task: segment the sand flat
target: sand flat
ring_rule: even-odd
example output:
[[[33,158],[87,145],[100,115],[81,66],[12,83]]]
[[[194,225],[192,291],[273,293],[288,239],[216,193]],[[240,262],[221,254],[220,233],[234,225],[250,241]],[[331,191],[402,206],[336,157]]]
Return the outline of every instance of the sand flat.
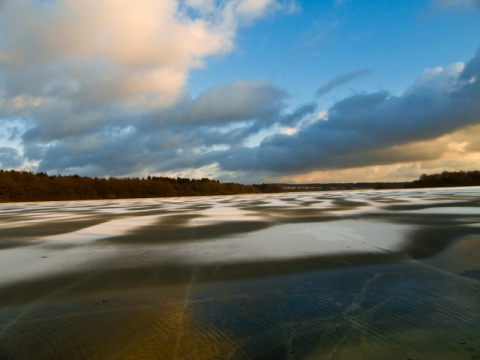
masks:
[[[480,292],[480,188],[469,188],[295,193],[237,196],[14,204],[0,204],[0,217],[5,224],[0,233],[0,359],[91,358],[95,359],[134,358],[233,358],[317,359],[322,358],[353,358],[360,352],[370,359],[384,359],[393,353],[401,358],[444,359],[480,356],[480,304],[477,297]]]

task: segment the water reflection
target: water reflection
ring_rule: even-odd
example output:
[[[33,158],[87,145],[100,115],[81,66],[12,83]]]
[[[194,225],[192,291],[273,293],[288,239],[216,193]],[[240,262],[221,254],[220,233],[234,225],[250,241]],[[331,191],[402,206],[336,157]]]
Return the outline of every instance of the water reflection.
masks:
[[[15,244],[0,251],[0,359],[176,359],[480,359],[480,210],[476,203],[480,188],[420,191],[283,194],[263,197],[240,197],[70,203],[58,207],[65,222],[72,218],[71,230],[40,231],[36,237],[28,227],[44,217],[52,222],[56,213],[50,204],[2,204],[0,216],[8,226],[8,232],[0,231],[0,242]],[[213,231],[209,239],[206,228]]]

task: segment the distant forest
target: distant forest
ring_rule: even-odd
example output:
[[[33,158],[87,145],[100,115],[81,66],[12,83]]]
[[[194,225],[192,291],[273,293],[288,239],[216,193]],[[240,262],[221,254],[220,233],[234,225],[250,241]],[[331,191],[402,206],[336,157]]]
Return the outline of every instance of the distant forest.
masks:
[[[236,183],[221,183],[216,180],[160,177],[134,178],[92,178],[75,175],[65,176],[9,170],[0,170],[0,202],[41,201],[76,200],[144,198],[184,196],[227,195],[250,193],[270,193],[286,191],[300,191],[370,189],[407,188],[464,186],[480,186],[480,171],[443,172],[439,174],[423,175],[417,180],[412,182],[390,183],[349,183],[327,184],[262,184],[244,185]]]
[[[414,181],[406,187],[444,187],[467,186],[480,186],[480,171],[472,171],[446,172],[446,171],[439,174],[426,175],[426,174],[421,175],[419,179]]]
[[[283,191],[281,187],[273,184],[251,185],[245,185],[234,183],[223,183],[205,178],[199,179],[156,177],[149,176],[145,179],[133,178],[97,178],[81,177],[77,175],[66,176],[48,175],[42,172],[36,173],[21,171],[10,171],[0,170],[0,202],[39,201],[80,200],[140,198],[211,195],[226,195],[248,193],[258,193]]]
[[[422,188],[431,187],[444,187],[467,186],[480,186],[480,171],[470,171],[448,172],[446,171],[438,174],[426,175],[421,175],[419,179],[411,182],[367,182],[345,183],[320,183],[298,184],[280,184],[286,191],[319,191],[342,190],[362,190],[375,189],[379,190],[384,189]]]

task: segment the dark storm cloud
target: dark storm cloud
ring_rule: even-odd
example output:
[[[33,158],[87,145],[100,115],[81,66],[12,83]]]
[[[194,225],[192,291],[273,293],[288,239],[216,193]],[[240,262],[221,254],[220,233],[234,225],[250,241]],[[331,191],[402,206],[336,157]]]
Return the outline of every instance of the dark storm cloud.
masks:
[[[98,134],[82,136],[59,142],[52,146],[46,147],[41,155],[41,161],[38,170],[64,174],[79,173],[90,176],[118,176],[140,172],[150,165],[158,162],[158,157],[162,155],[168,158],[174,156],[174,151],[167,149],[152,151],[147,148],[143,138],[139,138],[135,132],[120,137],[106,134]]]
[[[293,113],[284,115],[278,119],[278,123],[284,126],[294,126],[306,117],[313,114],[317,109],[317,103],[309,103],[300,106],[296,109],[295,109]]]
[[[479,53],[461,69],[459,64],[427,71],[399,97],[385,91],[353,95],[337,102],[328,110],[328,120],[316,119],[317,105],[313,103],[303,105],[289,113],[285,111],[286,94],[281,90],[262,81],[246,81],[220,85],[206,91],[195,99],[185,98],[175,106],[164,110],[147,113],[118,113],[107,107],[87,108],[73,114],[67,110],[63,122],[61,114],[47,115],[56,107],[43,109],[35,125],[24,136],[25,152],[28,157],[40,162],[39,171],[67,173],[78,172],[88,175],[102,176],[107,175],[121,176],[145,171],[154,172],[180,171],[219,163],[220,170],[276,174],[301,173],[312,170],[349,168],[353,167],[435,159],[441,157],[444,148],[417,149],[403,146],[435,138],[470,125],[478,124],[480,119],[479,88]],[[262,130],[273,127],[297,128],[297,132],[291,135],[278,133],[266,138],[257,147],[244,147],[245,140]]]
[[[0,147],[0,168],[5,169],[13,169],[19,166],[23,163],[23,158],[19,154],[17,150],[13,148],[7,147]]]
[[[204,123],[209,124],[228,121],[249,120],[277,116],[283,104],[282,101],[286,96],[285,92],[262,81],[238,81],[231,83],[218,85],[204,92],[190,105],[185,120],[194,123]]]
[[[480,123],[479,85],[480,81],[480,56],[478,51],[476,56],[468,62],[460,73],[455,72],[459,64],[444,69],[427,72],[406,92],[400,96],[395,96],[385,92],[354,95],[337,102],[329,110],[328,121],[317,121],[302,128],[294,135],[277,134],[267,138],[256,148],[237,147],[216,155],[222,169],[233,171],[254,170],[275,173],[299,173],[313,170],[346,168],[370,165],[389,164],[405,161],[431,160],[441,156],[441,149],[434,153],[429,149],[413,151],[404,151],[398,148],[415,142],[430,140],[463,128]]]
[[[185,97],[174,105],[164,110],[143,114],[143,121],[138,125],[140,129],[148,131],[155,127],[162,128],[171,126],[192,127],[222,127],[234,123],[250,121],[251,122],[260,122],[265,127],[271,126],[276,121],[284,106],[284,100],[287,95],[284,91],[264,81],[245,80],[230,83],[217,85],[203,92],[195,100]]]
[[[316,103],[304,104],[291,111],[286,110],[287,92],[264,81],[247,80],[214,86],[193,99],[185,96],[174,105],[161,109],[148,109],[126,108],[114,101],[96,102],[68,95],[62,96],[56,94],[51,100],[24,95],[15,99],[14,106],[22,105],[22,112],[17,114],[4,111],[15,122],[15,115],[29,123],[23,127],[22,143],[25,158],[39,164],[37,171],[66,174],[73,173],[92,176],[129,176],[144,173],[183,171],[218,164],[221,171],[235,171],[246,179],[253,174],[271,175],[303,173],[311,170],[338,169],[412,161],[433,160],[441,157],[445,149],[432,145],[422,148],[414,145],[420,142],[430,140],[480,122],[480,52],[465,65],[459,63],[447,67],[426,70],[402,95],[393,95],[385,91],[358,94],[342,99],[331,106],[326,117],[319,113]],[[16,149],[2,148],[0,158],[3,167],[19,167],[24,159]],[[334,87],[369,71],[361,70],[335,78],[321,88]],[[245,147],[247,142],[266,129],[276,133],[262,140],[257,147]]]
[[[330,80],[319,88],[316,93],[317,96],[321,96],[328,93],[334,89],[351,81],[357,78],[371,73],[371,69],[361,69],[343,74],[341,74]]]
[[[185,98],[174,106],[161,111],[135,113],[116,112],[114,107],[93,105],[73,111],[66,103],[61,111],[59,105],[38,110],[34,126],[23,134],[24,150],[29,159],[39,161],[39,171],[59,173],[79,173],[97,176],[108,175],[121,176],[145,170],[154,171],[180,170],[190,167],[197,167],[212,164],[214,151],[207,155],[208,150],[216,146],[239,146],[249,137],[278,123],[287,126],[299,123],[316,109],[316,104],[305,104],[291,113],[284,111],[285,92],[262,81],[238,81],[233,83],[216,86],[199,95],[196,99]]]

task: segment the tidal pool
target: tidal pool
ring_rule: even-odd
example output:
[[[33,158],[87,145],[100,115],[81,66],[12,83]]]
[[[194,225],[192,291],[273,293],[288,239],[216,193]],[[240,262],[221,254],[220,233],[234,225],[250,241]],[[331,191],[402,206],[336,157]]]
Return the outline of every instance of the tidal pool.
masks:
[[[0,204],[0,359],[355,359],[480,359],[480,187],[465,188],[295,193],[206,197]]]

